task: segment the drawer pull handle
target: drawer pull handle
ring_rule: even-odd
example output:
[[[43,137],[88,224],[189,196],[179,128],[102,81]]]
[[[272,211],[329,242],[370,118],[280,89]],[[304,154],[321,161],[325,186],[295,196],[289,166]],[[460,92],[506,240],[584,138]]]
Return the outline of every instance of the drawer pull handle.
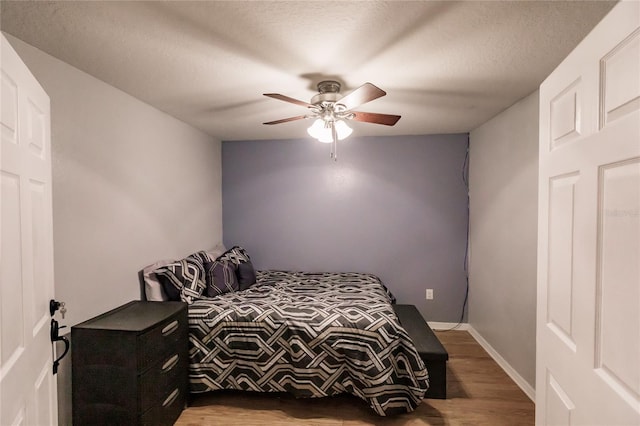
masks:
[[[170,370],[177,364],[179,359],[179,355],[175,354],[163,364],[162,369],[163,372],[166,372]]]
[[[179,389],[175,389],[165,400],[162,405],[164,407],[165,407],[173,403],[179,394]]]
[[[167,336],[174,332],[176,330],[177,330],[179,324],[177,320],[175,320],[169,324],[162,329],[162,334],[163,336]]]

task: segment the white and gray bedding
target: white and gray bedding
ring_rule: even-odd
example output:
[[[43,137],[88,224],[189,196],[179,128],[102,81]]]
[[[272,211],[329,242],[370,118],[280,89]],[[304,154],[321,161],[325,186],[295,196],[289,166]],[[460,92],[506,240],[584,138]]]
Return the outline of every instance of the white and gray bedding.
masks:
[[[368,274],[350,273],[313,273],[270,271],[256,271],[257,283],[242,291],[231,292],[210,298],[205,296],[195,300],[189,305],[190,351],[190,390],[194,393],[225,389],[271,392],[288,392],[300,397],[322,397],[348,392],[365,400],[377,414],[382,416],[414,410],[423,398],[428,386],[428,373],[411,340],[399,323],[390,303],[391,296],[377,277]]]

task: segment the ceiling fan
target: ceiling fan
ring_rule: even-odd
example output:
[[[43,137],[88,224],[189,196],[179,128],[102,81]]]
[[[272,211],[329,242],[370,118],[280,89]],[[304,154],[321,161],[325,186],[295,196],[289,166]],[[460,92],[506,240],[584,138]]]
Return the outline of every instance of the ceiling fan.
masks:
[[[396,115],[354,111],[352,109],[383,96],[387,93],[371,83],[366,83],[344,96],[340,94],[341,84],[331,79],[317,83],[318,94],[314,95],[309,103],[280,94],[266,92],[265,96],[302,106],[310,109],[308,114],[262,123],[266,125],[272,125],[304,119],[316,118],[313,124],[308,130],[309,134],[322,142],[333,143],[331,157],[337,160],[337,140],[341,140],[349,136],[353,130],[344,122],[350,120],[391,126],[395,125],[402,116]]]

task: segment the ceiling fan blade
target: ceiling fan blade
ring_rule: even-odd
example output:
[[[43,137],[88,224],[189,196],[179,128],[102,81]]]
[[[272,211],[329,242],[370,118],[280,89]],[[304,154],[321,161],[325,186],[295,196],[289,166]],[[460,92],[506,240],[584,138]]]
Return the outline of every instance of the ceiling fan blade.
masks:
[[[262,95],[280,100],[291,103],[309,108],[313,108],[313,105],[309,104],[309,103],[292,98],[281,94],[271,93],[267,93]]]
[[[263,124],[268,125],[272,125],[277,124],[294,121],[308,118],[308,116],[304,115],[299,116],[291,117],[274,121],[268,122],[263,123]]]
[[[350,110],[359,106],[383,96],[386,95],[386,92],[370,83],[365,83],[363,85],[346,95],[336,102],[337,104],[341,104],[345,106],[346,110]]]
[[[374,113],[353,111],[354,116],[352,120],[363,122],[366,122],[391,126],[395,125],[402,116],[395,115]]]

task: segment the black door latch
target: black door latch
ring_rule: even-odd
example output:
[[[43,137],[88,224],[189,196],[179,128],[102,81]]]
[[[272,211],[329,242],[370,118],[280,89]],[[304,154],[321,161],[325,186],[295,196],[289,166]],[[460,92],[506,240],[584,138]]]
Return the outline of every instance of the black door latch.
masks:
[[[70,348],[70,343],[66,336],[59,336],[59,330],[67,326],[60,326],[56,320],[52,318],[51,321],[51,330],[50,334],[51,340],[55,345],[55,342],[60,341],[64,342],[65,348],[62,354],[58,358],[54,360],[53,365],[53,375],[57,374],[58,369],[60,362],[68,352]]]
[[[53,317],[56,311],[59,309],[63,319],[66,312],[65,303],[63,302],[59,302],[51,298],[49,305],[50,314],[52,318],[51,321],[50,337],[53,344],[55,345],[56,342],[60,341],[64,342],[65,348],[62,354],[58,358],[54,360],[53,365],[53,375],[57,374],[58,369],[60,362],[68,352],[70,347],[70,343],[68,339],[64,336],[59,336],[59,331],[67,326],[60,326],[58,322]]]

